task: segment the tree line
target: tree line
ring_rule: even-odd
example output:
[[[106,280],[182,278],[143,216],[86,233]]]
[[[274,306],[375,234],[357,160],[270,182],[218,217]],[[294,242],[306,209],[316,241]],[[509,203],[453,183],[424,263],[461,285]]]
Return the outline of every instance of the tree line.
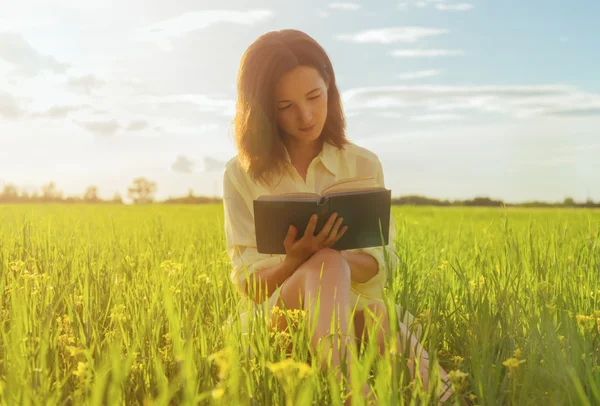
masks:
[[[63,192],[59,190],[54,182],[50,182],[42,186],[40,191],[29,192],[25,190],[20,191],[16,185],[6,183],[0,195],[0,203],[67,203],[124,204],[121,194],[116,192],[112,199],[101,199],[98,195],[98,188],[94,186],[88,186],[82,196],[64,196]],[[417,195],[407,195],[392,198],[392,205],[458,206],[497,207],[508,206],[519,207],[549,207],[596,208],[600,208],[600,201],[596,202],[588,198],[585,202],[576,202],[572,197],[567,197],[561,202],[554,202],[532,201],[517,203],[506,203],[501,200],[495,200],[488,197],[477,197],[465,200],[443,200]],[[157,183],[142,177],[138,177],[133,180],[131,185],[127,189],[127,196],[133,204],[147,204],[151,203],[172,204],[195,204],[218,203],[223,202],[221,197],[194,195],[193,190],[189,190],[187,196],[171,197],[161,201],[156,200]]]

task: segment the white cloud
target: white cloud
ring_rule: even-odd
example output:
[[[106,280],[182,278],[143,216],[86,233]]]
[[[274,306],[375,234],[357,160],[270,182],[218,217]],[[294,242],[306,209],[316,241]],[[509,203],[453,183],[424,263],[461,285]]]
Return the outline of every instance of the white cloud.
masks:
[[[350,112],[365,110],[374,110],[390,109],[397,112],[397,109],[415,111],[419,114],[455,114],[459,111],[510,115],[519,118],[540,115],[558,117],[588,116],[600,116],[600,94],[582,92],[570,86],[551,85],[529,86],[467,86],[417,85],[413,86],[398,86],[370,87],[350,89],[342,94],[345,109]]]
[[[427,8],[434,8],[441,11],[466,11],[470,10],[474,7],[472,3],[461,3],[449,2],[446,0],[406,0],[400,1],[397,5],[397,9],[404,11],[408,10],[409,8],[414,7],[422,9]]]
[[[335,9],[339,9],[352,11],[356,11],[360,9],[361,5],[356,3],[346,2],[335,2],[329,4],[329,8]]]
[[[16,119],[21,117],[25,112],[21,108],[16,98],[10,94],[2,91],[0,91],[0,117],[7,119]]]
[[[465,119],[465,116],[456,114],[423,114],[421,115],[417,115],[410,117],[410,120],[415,121],[428,122],[451,121],[461,120]]]
[[[175,38],[181,38],[192,32],[197,31],[218,23],[228,23],[244,25],[254,25],[269,19],[275,14],[270,10],[262,9],[260,10],[237,11],[233,10],[206,10],[186,12],[178,16],[151,24],[143,28],[135,37],[138,41],[149,41],[156,42],[164,50],[172,50],[172,46],[169,40]]]
[[[122,127],[116,120],[112,119],[111,120],[97,121],[87,121],[85,122],[75,121],[76,124],[92,133],[92,134],[100,136],[111,136],[115,135],[117,131]]]
[[[412,72],[407,72],[399,74],[396,77],[401,80],[411,80],[418,79],[427,78],[440,75],[441,74],[441,70],[422,70],[418,71]]]
[[[46,111],[32,113],[30,117],[33,118],[66,118],[70,113],[91,107],[87,105],[54,105],[49,107]]]
[[[106,84],[104,81],[98,78],[92,74],[78,77],[72,77],[68,79],[67,85],[74,90],[82,92],[86,94],[90,95],[94,89],[102,87]]]
[[[447,56],[457,56],[466,54],[463,50],[440,49],[397,49],[389,52],[390,55],[395,57],[402,58],[440,57]]]
[[[127,125],[126,130],[131,131],[140,131],[145,129],[149,127],[149,124],[147,120],[142,119],[138,119],[133,121],[132,121]]]
[[[12,32],[0,32],[0,58],[11,64],[15,68],[17,73],[27,76],[35,76],[44,71],[47,71],[58,74],[64,74],[70,65],[57,61],[54,57],[41,54],[28,43],[20,34]]]
[[[465,11],[469,10],[473,8],[473,5],[469,3],[447,4],[441,3],[435,5],[436,9],[443,11]]]
[[[183,173],[192,173],[194,170],[194,165],[195,167],[194,161],[191,160],[184,155],[178,155],[175,162],[171,165],[170,170],[174,172]]]
[[[202,162],[195,161],[180,153],[177,157],[174,163],[170,167],[171,172],[186,173],[203,173],[216,171],[220,171],[225,167],[225,162],[216,159],[209,156],[205,156]]]
[[[419,27],[394,27],[377,29],[365,30],[351,34],[337,34],[336,39],[341,40],[359,43],[381,43],[386,44],[400,42],[409,43],[413,43],[421,39],[448,33],[448,30],[435,28]]]
[[[235,101],[228,99],[221,99],[200,94],[176,94],[178,95],[156,96],[140,96],[139,102],[154,105],[156,109],[160,104],[177,103],[192,103],[199,111],[206,112],[215,112],[223,116],[232,116],[235,111]]]
[[[325,18],[329,17],[330,13],[319,8],[318,7],[315,11],[316,15],[320,18]]]

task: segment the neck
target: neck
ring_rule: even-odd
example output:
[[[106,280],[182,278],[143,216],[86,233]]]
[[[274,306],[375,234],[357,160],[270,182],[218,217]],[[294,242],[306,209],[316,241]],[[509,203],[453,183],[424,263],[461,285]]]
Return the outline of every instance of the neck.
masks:
[[[314,158],[319,155],[322,147],[322,139],[320,138],[310,143],[300,143],[290,137],[289,139],[284,138],[283,141],[287,149],[292,164],[297,167],[302,167],[304,168],[308,167]]]

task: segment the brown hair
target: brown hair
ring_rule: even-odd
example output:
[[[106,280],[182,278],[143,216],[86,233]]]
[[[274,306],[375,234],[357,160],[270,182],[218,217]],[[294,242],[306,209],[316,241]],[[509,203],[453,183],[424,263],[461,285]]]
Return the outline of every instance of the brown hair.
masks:
[[[349,143],[345,134],[345,119],[340,95],[336,85],[335,76],[331,62],[326,52],[312,37],[301,31],[290,29],[270,31],[262,35],[250,45],[242,57],[237,78],[237,88],[238,94],[234,121],[235,143],[238,150],[238,160],[242,168],[247,171],[255,181],[263,180],[270,183],[266,176],[281,172],[285,163],[285,151],[276,117],[275,88],[280,78],[286,73],[301,65],[315,68],[319,73],[325,82],[329,81],[328,98],[328,114],[320,138],[323,143],[327,142],[340,148]]]

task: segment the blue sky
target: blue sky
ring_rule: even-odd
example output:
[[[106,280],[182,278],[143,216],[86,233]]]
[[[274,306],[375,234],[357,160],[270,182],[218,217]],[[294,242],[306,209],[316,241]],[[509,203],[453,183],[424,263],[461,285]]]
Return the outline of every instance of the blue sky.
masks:
[[[292,2],[258,1],[222,1],[202,7],[198,1],[131,1],[101,0],[44,2],[30,0],[3,6],[0,16],[0,187],[9,182],[31,191],[53,180],[65,195],[81,195],[89,184],[98,186],[101,197],[110,198],[116,191],[124,195],[133,178],[144,175],[158,183],[158,198],[183,195],[191,188],[197,194],[221,195],[222,165],[235,155],[231,125],[235,100],[235,81],[240,58],[252,41],[266,31],[287,28],[302,29],[322,44],[332,59],[347,116],[349,139],[378,154],[384,166],[386,183],[394,195],[419,194],[450,200],[486,196],[512,202],[531,200],[560,201],[566,197],[600,200],[600,46],[597,23],[600,1],[513,1],[412,0],[380,2]]]

